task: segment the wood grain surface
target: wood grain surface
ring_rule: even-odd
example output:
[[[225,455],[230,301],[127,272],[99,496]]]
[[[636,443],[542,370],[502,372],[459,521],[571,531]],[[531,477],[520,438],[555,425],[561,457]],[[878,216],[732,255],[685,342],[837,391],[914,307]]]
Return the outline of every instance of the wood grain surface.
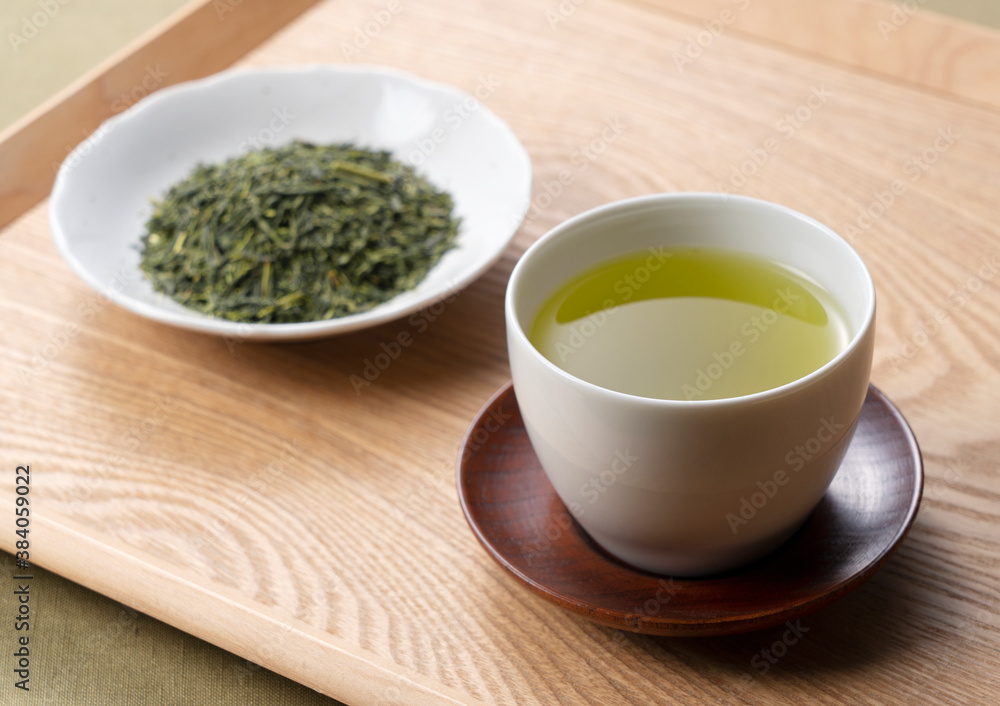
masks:
[[[704,21],[635,0],[394,3],[395,15],[382,0],[319,3],[239,63],[245,66],[351,61],[399,67],[471,91],[484,79],[497,87],[485,100],[520,136],[535,162],[535,196],[527,218],[505,259],[449,304],[362,333],[310,344],[254,345],[166,328],[115,308],[73,276],[54,251],[42,203],[0,232],[0,440],[5,477],[0,489],[0,515],[12,517],[14,466],[32,464],[32,559],[39,564],[351,704],[380,703],[618,704],[989,703],[1000,686],[998,488],[1000,369],[1000,109],[914,75],[906,81],[747,34],[724,30],[689,64],[676,59],[705,28]],[[784,626],[743,636],[683,640],[629,635],[570,615],[512,582],[479,545],[463,519],[453,481],[459,443],[476,410],[508,379],[502,310],[505,281],[519,253],[547,229],[581,210],[624,197],[663,191],[722,189],[774,200],[814,216],[849,237],[872,269],[880,303],[873,380],[906,414],[924,453],[928,483],[918,519],[902,547],[872,580],[848,597],[802,620],[794,643]],[[366,387],[350,383],[405,331],[413,337]],[[810,27],[799,43],[824,45],[824,27]],[[13,523],[0,531],[0,547],[14,549]],[[892,42],[871,48],[896,61]],[[996,52],[1000,35],[983,33],[983,42]]]
[[[932,89],[1000,108],[1000,49],[995,42],[995,30],[970,23],[945,17],[926,9],[925,0],[887,2],[883,0],[815,0],[795,3],[784,0],[644,0],[651,5],[699,21],[701,28],[716,33],[720,21],[725,29],[812,56],[829,60],[926,89]]]

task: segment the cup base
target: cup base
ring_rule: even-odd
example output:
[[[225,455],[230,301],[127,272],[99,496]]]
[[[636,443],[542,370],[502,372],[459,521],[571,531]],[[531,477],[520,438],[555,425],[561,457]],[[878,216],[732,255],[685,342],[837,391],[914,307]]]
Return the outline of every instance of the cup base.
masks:
[[[600,548],[617,560],[637,569],[660,575],[689,578],[706,577],[731,571],[752,563],[774,552],[792,537],[807,519],[808,515],[789,529],[746,545],[722,549],[674,550],[636,546],[611,537],[592,534],[581,528]]]

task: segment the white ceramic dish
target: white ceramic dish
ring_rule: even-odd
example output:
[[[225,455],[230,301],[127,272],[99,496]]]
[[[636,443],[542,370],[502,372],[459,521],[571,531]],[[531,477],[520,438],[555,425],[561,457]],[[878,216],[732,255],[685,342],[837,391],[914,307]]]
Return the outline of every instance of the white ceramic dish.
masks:
[[[109,120],[66,158],[58,173],[49,206],[50,223],[58,249],[76,273],[109,300],[140,315],[183,328],[247,340],[302,340],[346,333],[401,317],[437,302],[472,282],[498,260],[522,221],[530,200],[531,168],[529,156],[509,127],[485,107],[493,88],[486,79],[475,88],[475,97],[448,86],[380,67],[316,66],[226,72],[164,89]],[[446,254],[418,287],[366,312],[325,321],[288,324],[244,324],[206,317],[155,292],[139,268],[139,243],[155,199],[198,164],[222,161],[249,149],[286,144],[296,139],[322,143],[351,142],[370,148],[390,150],[396,158],[411,164],[454,198],[456,214],[462,219],[456,248]]]

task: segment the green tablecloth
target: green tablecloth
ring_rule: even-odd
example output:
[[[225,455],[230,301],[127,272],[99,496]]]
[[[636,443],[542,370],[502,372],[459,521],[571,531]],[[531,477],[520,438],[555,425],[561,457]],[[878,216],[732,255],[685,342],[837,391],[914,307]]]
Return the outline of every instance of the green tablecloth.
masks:
[[[15,687],[17,637],[26,633],[15,631],[13,618],[17,607],[15,575],[21,573],[8,553],[0,551],[0,596],[0,703],[5,706],[47,704],[74,706],[112,706],[120,704],[168,705],[292,704],[304,706],[337,706],[338,702],[285,678],[34,565],[26,572],[34,577],[30,584],[30,693]]]

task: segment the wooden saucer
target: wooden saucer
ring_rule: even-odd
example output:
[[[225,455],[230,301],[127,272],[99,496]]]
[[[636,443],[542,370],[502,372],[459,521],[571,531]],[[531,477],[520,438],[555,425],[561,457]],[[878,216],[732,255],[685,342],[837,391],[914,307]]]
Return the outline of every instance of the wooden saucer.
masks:
[[[773,554],[743,569],[709,578],[683,579],[650,574],[620,562],[599,548],[575,521],[550,484],[530,444],[511,383],[506,384],[481,410],[465,437],[457,471],[458,492],[465,515],[478,540],[501,566],[534,592],[565,609],[598,623],[640,633],[677,636],[705,636],[740,633],[778,625],[816,610],[855,589],[874,574],[902,542],[918,511],[923,485],[923,464],[917,442],[902,415],[880,391],[870,386],[855,437],[838,474],[815,511],[795,535]]]

